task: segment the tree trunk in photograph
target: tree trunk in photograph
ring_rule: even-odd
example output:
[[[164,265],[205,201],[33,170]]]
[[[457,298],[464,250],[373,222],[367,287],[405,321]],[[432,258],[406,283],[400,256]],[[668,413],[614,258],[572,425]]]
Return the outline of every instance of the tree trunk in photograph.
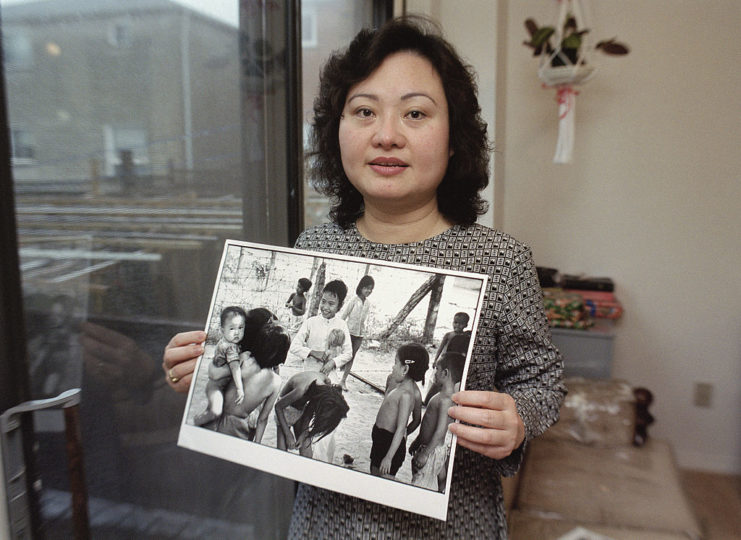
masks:
[[[319,303],[321,299],[321,294],[325,284],[326,264],[325,262],[321,262],[316,272],[316,276],[313,282],[312,288],[314,291],[311,297],[311,304],[307,318],[316,315],[318,312]]]
[[[405,305],[392,321],[387,329],[380,335],[380,340],[384,340],[388,338],[405,319],[408,315],[433,288],[435,283],[440,277],[436,275],[433,275],[418,288],[411,296]]]
[[[439,275],[433,284],[425,324],[423,335],[423,343],[430,343],[432,342],[441,300],[445,276],[443,275]]]

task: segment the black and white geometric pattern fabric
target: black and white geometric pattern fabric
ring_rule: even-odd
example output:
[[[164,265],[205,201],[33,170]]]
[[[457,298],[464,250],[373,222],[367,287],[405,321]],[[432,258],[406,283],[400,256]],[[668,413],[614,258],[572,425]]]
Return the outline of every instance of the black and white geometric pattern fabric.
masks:
[[[510,394],[514,399],[525,426],[527,441],[540,434],[556,421],[566,391],[561,381],[563,368],[561,356],[552,344],[535,267],[530,249],[507,234],[477,224],[469,227],[455,225],[443,233],[418,243],[389,245],[371,242],[360,235],[355,225],[345,230],[334,224],[324,224],[303,232],[296,243],[296,248],[389,261],[488,274],[489,278],[465,388],[473,390],[496,390]],[[302,484],[297,492],[289,534],[290,539],[352,539],[356,538],[421,539],[453,538],[472,539],[507,538],[500,477],[516,473],[522,458],[522,447],[504,460],[493,460],[459,447],[456,452],[447,518],[445,522]]]

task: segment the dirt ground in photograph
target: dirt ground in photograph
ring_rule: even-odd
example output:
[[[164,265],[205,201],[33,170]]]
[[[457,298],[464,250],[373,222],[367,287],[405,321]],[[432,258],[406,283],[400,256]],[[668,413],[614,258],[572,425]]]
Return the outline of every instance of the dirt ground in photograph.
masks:
[[[350,408],[347,416],[335,431],[335,440],[336,448],[333,464],[363,472],[370,473],[371,430],[384,395],[374,387],[351,375],[347,380],[348,390],[342,393]],[[351,371],[377,387],[383,389],[394,362],[395,349],[384,351],[377,348],[370,349],[363,347],[357,354]],[[206,402],[204,389],[207,378],[206,369],[201,369],[196,379],[194,393],[188,415],[189,419],[206,408]],[[294,374],[303,370],[301,361],[290,355],[285,364],[281,365],[280,374],[284,382]],[[276,448],[276,426],[274,414],[271,413],[261,444]],[[411,483],[411,456],[407,453],[404,461],[396,476],[397,480],[406,483]],[[418,434],[417,430],[407,437],[407,447]],[[339,382],[341,374],[338,370],[331,375],[334,382]],[[423,397],[426,390],[420,386]],[[430,355],[432,361],[434,349]]]

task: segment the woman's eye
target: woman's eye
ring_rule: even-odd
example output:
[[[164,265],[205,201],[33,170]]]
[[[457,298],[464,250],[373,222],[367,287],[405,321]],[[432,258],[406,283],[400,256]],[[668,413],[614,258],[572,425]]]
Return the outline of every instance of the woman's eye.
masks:
[[[414,111],[410,111],[407,115],[408,117],[414,120],[418,120],[423,118],[426,116],[423,112],[416,110],[412,110]]]
[[[373,116],[373,111],[367,108],[361,108],[356,111],[356,115],[362,118],[369,118]]]

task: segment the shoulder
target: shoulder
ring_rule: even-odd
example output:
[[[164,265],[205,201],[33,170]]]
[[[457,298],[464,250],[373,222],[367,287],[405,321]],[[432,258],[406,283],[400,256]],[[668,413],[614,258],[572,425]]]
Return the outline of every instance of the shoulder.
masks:
[[[278,391],[282,385],[282,380],[279,374],[273,371],[272,368],[265,368],[270,370],[270,388],[274,391]]]
[[[507,233],[478,223],[468,226],[457,226],[450,229],[451,236],[456,240],[462,242],[467,245],[484,246],[491,248],[496,248],[514,253],[518,253],[530,250],[529,246]]]
[[[526,274],[536,273],[531,247],[508,234],[479,224],[475,224],[468,227],[456,227],[454,245],[459,251],[463,269],[476,272],[489,274],[493,278],[491,282],[498,282],[501,278],[506,280],[514,278],[521,279]]]
[[[415,391],[419,391],[415,383],[413,389],[411,386],[401,385],[398,388],[400,392],[399,399],[402,401],[410,404],[415,402]]]

